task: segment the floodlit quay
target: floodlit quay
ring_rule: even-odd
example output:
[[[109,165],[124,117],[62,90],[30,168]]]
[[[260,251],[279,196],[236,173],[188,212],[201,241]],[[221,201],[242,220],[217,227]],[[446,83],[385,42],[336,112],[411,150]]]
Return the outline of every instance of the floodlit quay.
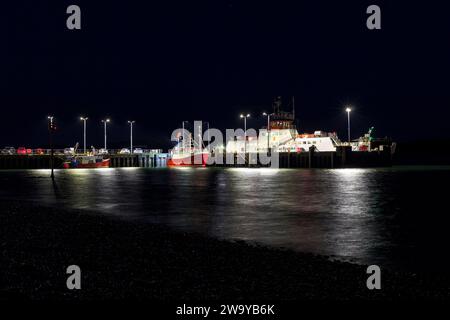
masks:
[[[274,164],[261,165],[259,159],[259,155],[255,153],[247,154],[245,162],[239,154],[228,155],[232,160],[227,162],[227,154],[216,155],[216,157],[223,157],[222,163],[215,163],[210,165],[217,167],[262,167],[273,166],[281,168],[333,168],[356,167],[379,167],[390,166],[392,163],[392,155],[389,147],[384,148],[382,151],[366,153],[360,152],[352,152],[349,147],[340,147],[334,152],[314,152],[313,149],[309,151],[297,153],[286,152],[278,153],[278,161]],[[168,154],[161,152],[146,152],[138,154],[114,154],[108,155],[110,162],[110,167],[116,168],[121,167],[142,167],[146,168],[159,167],[165,167],[167,164]],[[47,154],[36,155],[35,153],[30,155],[0,155],[0,169],[47,169],[51,168],[51,156]],[[64,154],[55,154],[54,159],[54,168],[62,168],[66,157]]]
[[[386,146],[383,150],[375,152],[353,152],[350,147],[338,147],[336,151],[324,152],[316,152],[312,147],[309,151],[301,152],[283,152],[279,153],[274,157],[278,158],[275,163],[271,162],[263,165],[260,163],[267,163],[266,159],[260,161],[259,154],[255,153],[246,154],[245,162],[242,155],[236,154],[229,155],[225,154],[218,155],[224,159],[218,164],[213,164],[210,166],[223,167],[267,167],[290,168],[342,168],[365,167],[384,167],[392,165],[393,155],[389,146]],[[227,163],[227,156],[231,159]],[[268,158],[265,153],[263,158]]]
[[[209,122],[193,121],[193,134],[185,128],[189,121],[182,121],[182,129],[175,130],[172,134],[172,141],[177,141],[176,145],[165,154],[162,149],[151,149],[133,148],[133,128],[135,121],[127,121],[130,128],[130,148],[108,149],[107,128],[112,119],[107,118],[101,119],[104,135],[104,146],[100,149],[87,147],[87,117],[79,117],[83,124],[83,147],[81,153],[78,141],[73,148],[54,149],[53,136],[57,129],[56,121],[53,116],[48,116],[49,145],[50,149],[35,149],[6,147],[0,151],[0,169],[52,169],[52,178],[54,169],[129,167],[202,166],[229,167],[311,168],[334,168],[379,167],[391,166],[397,144],[389,138],[377,138],[374,134],[375,127],[370,127],[367,133],[356,139],[351,139],[350,115],[352,108],[348,105],[345,110],[347,114],[347,141],[340,140],[336,132],[316,130],[312,133],[299,133],[296,124],[294,97],[291,102],[292,111],[285,111],[281,109],[282,101],[281,96],[273,100],[273,113],[269,114],[265,112],[261,114],[267,121],[267,126],[261,129],[258,137],[254,136],[255,130],[247,127],[251,113],[241,113],[239,118],[243,120],[244,128],[243,132],[229,139],[223,144],[223,134],[214,128],[212,137]],[[207,139],[203,137],[203,124],[207,125]]]
[[[159,152],[145,152],[137,154],[114,154],[108,155],[110,162],[110,167],[161,167],[166,166],[167,160],[167,153]],[[0,155],[0,169],[51,169],[51,155],[46,153],[42,154],[18,155]],[[55,153],[54,158],[54,168],[62,168],[63,164],[66,160],[66,156],[62,153]]]

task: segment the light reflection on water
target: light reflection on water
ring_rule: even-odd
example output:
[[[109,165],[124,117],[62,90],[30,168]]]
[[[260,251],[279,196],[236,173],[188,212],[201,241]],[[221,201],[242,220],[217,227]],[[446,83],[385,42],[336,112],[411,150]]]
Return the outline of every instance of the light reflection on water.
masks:
[[[65,208],[88,209],[123,218],[162,223],[184,230],[201,232],[219,238],[250,240],[273,246],[284,246],[297,250],[341,257],[364,263],[380,263],[405,266],[428,264],[431,259],[438,258],[431,254],[427,246],[431,245],[439,251],[441,238],[435,236],[441,225],[447,222],[446,217],[437,213],[443,202],[442,191],[436,185],[438,180],[450,178],[450,168],[399,167],[401,168],[368,169],[299,170],[291,169],[220,169],[214,168],[138,169],[134,168],[110,169],[61,170],[56,172],[56,182],[52,184],[48,170],[0,171],[0,198],[39,202],[41,204]],[[425,216],[424,210],[435,212]],[[427,189],[423,192],[424,183]]]

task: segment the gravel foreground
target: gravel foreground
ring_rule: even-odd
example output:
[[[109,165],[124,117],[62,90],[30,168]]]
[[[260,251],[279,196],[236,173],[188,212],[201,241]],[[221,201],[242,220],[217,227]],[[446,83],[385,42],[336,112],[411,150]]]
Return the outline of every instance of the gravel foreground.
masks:
[[[164,226],[119,220],[82,211],[71,211],[20,204],[2,202],[0,208],[0,300],[62,300],[71,301],[108,300],[195,301],[236,301],[241,300],[262,301],[333,300],[408,300],[415,299],[448,300],[450,295],[449,277],[432,275],[405,273],[382,270],[382,290],[368,290],[366,286],[366,266],[330,260],[326,257],[258,246],[239,241],[223,241],[196,234],[178,232]],[[70,265],[79,265],[82,271],[82,290],[68,290],[66,286],[66,268]]]

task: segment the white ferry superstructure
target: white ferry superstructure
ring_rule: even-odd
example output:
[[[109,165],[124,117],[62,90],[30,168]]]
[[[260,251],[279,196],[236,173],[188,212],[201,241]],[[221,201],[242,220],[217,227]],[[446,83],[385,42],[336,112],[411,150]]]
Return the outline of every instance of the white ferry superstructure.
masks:
[[[309,151],[312,146],[318,152],[331,152],[336,151],[337,146],[345,144],[341,142],[335,132],[326,132],[318,130],[311,134],[304,133],[299,134],[294,123],[295,119],[295,111],[294,106],[292,112],[281,111],[281,99],[279,98],[274,101],[274,113],[268,115],[268,127],[264,128],[259,131],[259,136],[255,137],[247,135],[245,141],[243,136],[237,138],[233,141],[228,141],[225,148],[227,153],[245,153],[266,152],[269,147],[271,151],[284,152],[300,152]]]

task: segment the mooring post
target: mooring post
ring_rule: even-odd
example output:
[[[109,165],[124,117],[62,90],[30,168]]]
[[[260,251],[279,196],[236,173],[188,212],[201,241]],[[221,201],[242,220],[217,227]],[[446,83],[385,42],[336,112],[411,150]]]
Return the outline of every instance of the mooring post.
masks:
[[[312,145],[309,149],[308,160],[308,164],[309,168],[312,168],[313,164],[312,165],[313,160],[313,156],[315,147],[313,146]]]
[[[291,155],[290,150],[288,150],[287,157],[287,168],[290,168],[290,159]]]
[[[334,152],[330,152],[330,161],[331,159],[330,163],[330,167],[333,168],[334,168]]]

